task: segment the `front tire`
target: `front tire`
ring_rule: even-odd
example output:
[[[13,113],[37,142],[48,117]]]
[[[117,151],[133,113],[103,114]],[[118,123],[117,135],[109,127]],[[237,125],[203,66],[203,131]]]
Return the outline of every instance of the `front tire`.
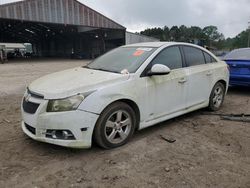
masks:
[[[135,130],[136,124],[136,116],[134,111],[130,106],[125,103],[121,102],[116,102],[107,107],[101,114],[97,122],[94,132],[94,139],[97,144],[101,147],[105,148],[106,149],[110,149],[118,147],[123,145],[127,143],[132,136]]]
[[[215,111],[219,110],[222,105],[224,101],[225,93],[225,86],[220,82],[218,82],[218,84],[217,82],[212,90],[211,95],[210,93],[209,105],[208,107],[210,111]]]

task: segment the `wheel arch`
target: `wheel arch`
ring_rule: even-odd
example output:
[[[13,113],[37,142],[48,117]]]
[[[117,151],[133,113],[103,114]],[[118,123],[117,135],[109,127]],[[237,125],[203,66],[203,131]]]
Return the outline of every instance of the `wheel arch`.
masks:
[[[95,124],[94,129],[93,127],[92,142],[94,142],[98,144],[98,145],[104,148],[109,149],[106,146],[97,141],[96,133],[99,131],[96,132],[97,128],[97,126],[99,119],[106,109],[112,105],[118,102],[119,103],[123,103],[128,105],[132,108],[135,113],[136,121],[135,130],[138,130],[139,129],[140,119],[140,111],[138,106],[133,100],[124,98],[122,98],[111,102],[104,108],[100,114],[100,115],[96,123]]]
[[[220,79],[214,84],[213,88],[209,97],[209,101],[208,108],[210,111],[215,111],[219,110],[222,104],[223,104],[224,98],[227,92],[227,83],[224,79]],[[224,94],[222,94],[221,102],[220,102],[219,106],[214,106],[217,105],[213,103],[216,101],[213,100],[215,96],[214,92],[215,92],[216,87],[218,84],[224,87]],[[217,102],[217,99],[216,100]]]
[[[114,102],[123,102],[127,104],[134,110],[136,117],[136,130],[138,130],[140,122],[140,117],[141,119],[140,114],[140,110],[137,104],[133,101],[129,99],[121,99]]]
[[[106,106],[103,110],[102,109],[101,115],[103,111],[111,105],[118,102],[122,102],[128,105],[134,110],[136,117],[136,130],[140,129],[139,128],[140,120],[141,117],[140,110],[137,104],[133,100],[125,98],[120,98],[122,99],[118,99],[111,102],[107,105]]]
[[[214,85],[216,85],[218,83],[222,83],[224,85],[225,89],[225,93],[227,93],[227,89],[228,83],[223,79],[221,79],[217,81]]]
[[[217,84],[219,82],[223,84],[226,88],[227,84],[227,82],[226,81],[221,79],[222,80],[217,81]]]

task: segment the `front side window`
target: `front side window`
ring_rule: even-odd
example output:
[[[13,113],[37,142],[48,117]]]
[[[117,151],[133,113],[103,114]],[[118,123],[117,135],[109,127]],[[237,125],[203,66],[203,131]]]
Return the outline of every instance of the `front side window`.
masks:
[[[175,69],[182,68],[182,58],[181,53],[179,47],[175,46],[176,47],[169,47],[160,52],[157,56],[152,62],[152,65],[158,64],[162,64],[167,66],[168,67],[172,70]]]
[[[115,49],[107,53],[93,61],[88,65],[87,64],[86,68],[97,70],[107,71],[109,72],[122,73],[123,71],[131,73],[135,73],[137,70],[144,62],[156,49],[157,48],[153,48],[147,47],[148,48],[142,47],[122,47]]]
[[[203,52],[199,49],[192,47],[184,46],[183,49],[185,56],[186,62],[188,66],[193,66],[205,64],[205,60],[203,54]]]

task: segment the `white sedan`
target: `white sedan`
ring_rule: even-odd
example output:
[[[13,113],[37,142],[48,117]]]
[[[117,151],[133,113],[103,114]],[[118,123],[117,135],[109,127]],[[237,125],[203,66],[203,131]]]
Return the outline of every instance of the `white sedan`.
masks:
[[[93,140],[100,146],[107,149],[118,147],[128,142],[135,130],[139,130],[195,110],[207,107],[211,110],[218,110],[221,106],[228,88],[229,76],[229,71],[225,62],[221,61],[211,53],[205,49],[195,45],[184,43],[162,42],[142,43],[120,47],[109,52],[93,61],[89,65],[51,74],[35,81],[29,85],[22,102],[22,129],[27,135],[35,140],[67,147],[78,148],[90,148]]]

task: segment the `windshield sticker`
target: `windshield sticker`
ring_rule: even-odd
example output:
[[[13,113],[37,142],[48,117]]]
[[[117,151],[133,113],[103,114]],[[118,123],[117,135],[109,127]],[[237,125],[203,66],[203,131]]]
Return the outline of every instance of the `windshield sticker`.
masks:
[[[133,55],[134,56],[140,56],[146,51],[140,50],[136,50]]]
[[[153,49],[151,48],[137,48],[137,50],[141,50],[144,51],[149,52]]]

